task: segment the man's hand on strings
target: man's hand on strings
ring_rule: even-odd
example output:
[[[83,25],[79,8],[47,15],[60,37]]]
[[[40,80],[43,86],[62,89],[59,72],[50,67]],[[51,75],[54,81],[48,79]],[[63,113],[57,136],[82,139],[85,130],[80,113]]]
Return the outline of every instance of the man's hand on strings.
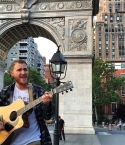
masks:
[[[49,104],[52,99],[52,94],[50,94],[47,92],[46,91],[42,97],[42,102],[47,105]]]

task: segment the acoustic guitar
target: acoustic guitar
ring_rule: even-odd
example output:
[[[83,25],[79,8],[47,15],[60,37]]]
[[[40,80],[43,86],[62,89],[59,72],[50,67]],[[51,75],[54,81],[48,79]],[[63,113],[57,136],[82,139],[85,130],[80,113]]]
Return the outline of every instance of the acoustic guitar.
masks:
[[[9,145],[9,142],[10,144],[12,138],[11,136],[14,132],[17,129],[22,128],[20,127],[24,126],[23,114],[25,113],[32,108],[38,104],[41,103],[42,100],[40,96],[39,98],[26,105],[24,103],[21,99],[18,99],[11,104],[7,106],[3,107],[0,107],[0,117],[3,121],[4,125],[4,130],[0,131],[0,145]],[[64,84],[57,87],[50,92],[48,93],[55,94],[69,90],[69,89],[72,90],[73,86],[71,81],[69,81],[65,83]]]

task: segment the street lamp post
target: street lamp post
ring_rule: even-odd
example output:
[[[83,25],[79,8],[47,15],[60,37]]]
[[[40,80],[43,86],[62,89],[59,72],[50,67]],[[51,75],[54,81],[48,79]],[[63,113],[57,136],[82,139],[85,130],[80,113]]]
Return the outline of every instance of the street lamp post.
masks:
[[[56,80],[56,86],[58,87],[60,84],[61,83],[60,80],[64,79],[66,75],[67,65],[67,63],[64,58],[59,49],[61,47],[59,46],[58,45],[58,49],[56,53],[55,52],[51,59],[50,61],[49,59],[49,65],[51,77]],[[53,140],[53,145],[59,145],[59,129],[58,124],[59,108],[59,93],[57,93],[56,95],[56,99],[55,114],[55,127],[53,137],[54,137]],[[61,74],[64,74],[64,77],[62,78],[61,79]]]

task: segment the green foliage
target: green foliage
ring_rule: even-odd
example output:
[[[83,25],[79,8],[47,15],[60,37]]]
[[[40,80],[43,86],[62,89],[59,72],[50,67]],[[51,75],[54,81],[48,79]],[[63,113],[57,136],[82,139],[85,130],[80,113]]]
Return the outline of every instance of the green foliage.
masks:
[[[98,123],[100,123],[100,124],[104,121],[105,115],[104,114],[104,110],[102,109],[98,109],[97,114],[98,112],[98,119],[99,117]]]
[[[4,87],[8,86],[9,85],[14,82],[14,80],[7,71],[5,74],[4,72]]]
[[[104,120],[105,116],[104,111],[102,108],[103,107],[98,107],[97,112],[98,118],[98,122],[100,125],[103,121],[104,123],[105,118]],[[92,115],[93,119],[93,122],[96,122],[97,121],[95,111],[94,111]]]
[[[124,86],[125,84],[125,78],[116,77],[115,74],[114,76],[116,70],[114,68],[111,64],[111,62],[105,62],[97,58],[96,58],[94,62],[94,66],[92,72],[92,92],[93,102],[93,106],[97,106],[108,105],[112,102],[117,102],[117,101],[121,102],[122,101],[117,91],[121,90],[122,86]]]
[[[96,58],[94,61],[94,64],[92,72],[92,94],[93,112],[93,120],[100,121],[102,117],[100,117],[100,113],[97,111],[101,110],[99,108],[104,105],[108,105],[112,103],[110,102],[122,102],[122,100],[118,93],[125,84],[125,78],[116,77],[115,75],[114,75],[116,71],[114,67],[111,64],[111,62],[105,62],[100,59]]]
[[[36,84],[44,88],[46,91],[50,91],[52,87],[50,84],[46,83],[46,82],[41,76],[39,72],[38,72],[34,69],[30,67],[28,67],[29,73],[29,82],[32,83]]]

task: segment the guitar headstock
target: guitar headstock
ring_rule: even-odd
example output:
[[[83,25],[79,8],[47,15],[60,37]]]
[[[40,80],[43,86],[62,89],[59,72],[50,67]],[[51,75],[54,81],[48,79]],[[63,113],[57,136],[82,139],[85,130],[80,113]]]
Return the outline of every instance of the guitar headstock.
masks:
[[[53,92],[54,94],[66,91],[67,93],[67,90],[71,90],[72,91],[73,86],[71,81],[67,81],[69,82],[66,82],[63,84],[59,86],[54,89],[53,88]]]

